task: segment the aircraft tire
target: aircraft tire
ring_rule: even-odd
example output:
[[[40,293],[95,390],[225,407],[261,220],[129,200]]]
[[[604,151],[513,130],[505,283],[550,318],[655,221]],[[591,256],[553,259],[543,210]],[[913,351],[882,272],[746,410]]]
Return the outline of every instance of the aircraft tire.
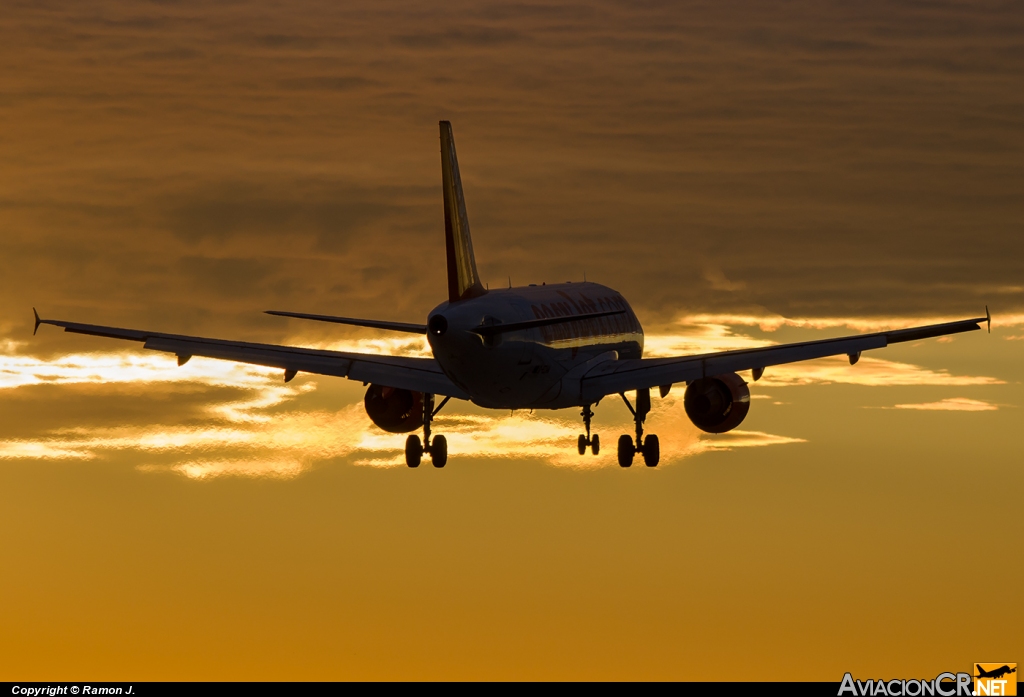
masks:
[[[593,455],[598,455],[600,450],[600,440],[598,435],[594,434],[591,439],[591,450]]]
[[[443,468],[447,461],[448,456],[447,443],[445,436],[441,435],[437,435],[432,440],[430,447],[430,455],[432,463],[435,468]]]
[[[578,438],[578,452],[581,456],[586,453],[587,445],[586,439],[584,435],[580,434]]]
[[[635,453],[635,451],[632,438],[628,435],[624,434],[619,437],[617,451],[618,459],[618,463],[621,467],[626,468],[631,467]]]
[[[644,461],[647,467],[656,467],[660,460],[660,443],[657,435],[651,435],[646,436],[642,449]]]
[[[405,450],[406,463],[408,467],[415,468],[419,466],[422,458],[423,450],[419,436],[414,434],[408,436],[406,443]]]

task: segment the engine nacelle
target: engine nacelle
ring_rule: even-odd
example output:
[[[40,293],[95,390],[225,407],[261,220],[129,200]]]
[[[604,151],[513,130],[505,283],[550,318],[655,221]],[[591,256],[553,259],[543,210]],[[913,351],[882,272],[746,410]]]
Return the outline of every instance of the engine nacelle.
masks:
[[[408,433],[423,426],[423,393],[371,384],[367,390],[364,399],[364,407],[372,422],[385,431],[393,433]]]
[[[688,385],[684,397],[684,406],[689,419],[701,430],[711,433],[724,433],[737,427],[744,419],[749,409],[750,393],[746,382],[735,372],[696,380]]]

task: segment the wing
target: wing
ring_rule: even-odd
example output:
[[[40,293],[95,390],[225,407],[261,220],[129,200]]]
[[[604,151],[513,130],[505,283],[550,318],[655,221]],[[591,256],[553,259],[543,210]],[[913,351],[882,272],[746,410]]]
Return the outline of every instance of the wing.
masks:
[[[60,327],[69,332],[142,342],[143,348],[177,354],[180,366],[194,355],[278,368],[285,370],[285,381],[291,380],[297,372],[343,377],[353,380],[468,400],[468,396],[452,383],[434,359],[352,353],[215,339],[42,319],[36,314],[36,326],[47,324]]]
[[[982,322],[990,322],[990,317],[979,318],[913,328],[751,349],[669,358],[612,360],[601,362],[581,378],[581,398],[585,403],[594,402],[605,395],[695,380],[700,378],[752,369],[757,374],[766,367],[837,355],[849,355],[851,364],[856,362],[863,351],[885,347],[891,344],[978,330]]]

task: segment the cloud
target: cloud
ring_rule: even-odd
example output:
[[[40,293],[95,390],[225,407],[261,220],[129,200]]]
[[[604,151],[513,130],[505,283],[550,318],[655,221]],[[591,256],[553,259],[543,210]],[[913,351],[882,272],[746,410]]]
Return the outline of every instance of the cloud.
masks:
[[[325,75],[286,79],[281,81],[282,88],[287,89],[318,91],[328,90],[337,91],[349,91],[378,84],[374,81],[356,75]]]
[[[22,354],[0,353],[0,390],[35,385],[55,385],[88,384],[109,385],[121,383],[143,384],[160,383],[194,383],[250,389],[265,387],[272,376],[279,377],[280,371],[258,366],[211,360],[194,360],[181,367],[176,366],[176,359],[168,354],[121,349],[105,352],[81,353],[45,358]],[[297,393],[294,388],[285,388],[285,393]]]
[[[423,49],[424,48],[454,50],[466,47],[477,48],[489,48],[514,43],[521,43],[529,39],[515,29],[482,25],[470,26],[439,32],[420,31],[413,34],[395,35],[392,40],[399,45],[409,48]]]
[[[334,312],[330,305],[356,306],[367,315],[419,320],[444,291],[435,121],[454,118],[479,263],[495,279],[513,272],[518,282],[589,275],[623,289],[646,318],[667,322],[682,308],[707,308],[648,336],[648,356],[672,355],[772,345],[739,327],[872,330],[960,318],[990,293],[1008,304],[995,327],[1024,326],[1019,303],[1019,128],[1017,16],[1005,11],[959,9],[937,13],[890,8],[883,33],[866,11],[832,6],[813,16],[751,9],[755,29],[737,26],[730,10],[710,5],[681,11],[668,5],[486,8],[458,3],[400,13],[370,4],[309,4],[288,12],[233,6],[155,8],[108,2],[101,12],[19,6],[5,17],[6,51],[25,67],[4,90],[5,128],[11,148],[3,179],[5,226],[0,272],[0,334],[26,329],[30,295],[82,318],[232,336],[267,330],[295,331],[295,323],[259,324],[238,309],[290,308]],[[12,350],[0,360],[0,386],[156,384],[228,386],[247,395],[205,405],[205,416],[244,430],[302,394],[272,371],[198,361],[176,369],[169,358],[120,352],[37,359]],[[759,387],[840,382],[865,385],[993,385],[1001,381],[867,357],[851,368],[842,358],[768,369]],[[428,356],[423,340],[328,340],[329,330],[308,329],[299,343]],[[939,34],[955,28],[962,50],[951,53],[915,39],[922,27]],[[534,421],[538,441],[557,440],[561,422]]]
[[[738,291],[743,290],[747,285],[743,282],[735,282],[727,278],[721,268],[709,265],[705,265],[703,272],[703,277],[713,290],[730,291]]]
[[[202,331],[247,332],[252,324],[239,311],[268,305],[357,304],[366,313],[416,321],[445,296],[436,121],[453,119],[478,260],[485,282],[512,277],[520,282],[589,277],[624,291],[649,325],[667,322],[682,308],[801,317],[872,316],[975,312],[992,296],[1010,313],[1024,310],[1018,260],[1022,257],[1020,131],[1021,17],[1012,5],[945,8],[826,5],[814,13],[748,7],[740,24],[728,5],[619,4],[501,5],[459,2],[396,8],[378,3],[300,1],[288,6],[150,4],[104,1],[95,6],[18,4],[4,14],[0,59],[15,66],[0,98],[7,149],[0,184],[5,227],[0,252],[0,335],[22,325],[31,304],[107,315],[135,324],[187,319]]]
[[[693,450],[698,451],[730,450],[735,448],[758,447],[769,445],[791,444],[808,442],[804,439],[782,436],[754,431],[745,431],[736,429],[715,439],[702,440]]]
[[[700,321],[687,321],[679,333],[667,332],[650,333],[645,335],[645,357],[665,357],[731,350],[755,348],[773,345],[772,341],[754,338],[736,332],[727,318],[702,316]]]
[[[851,366],[845,356],[820,359],[801,363],[769,367],[765,372],[759,383],[769,387],[817,384],[846,384],[868,386],[940,385],[945,386],[991,385],[1006,384],[1002,379],[984,376],[955,375],[946,370],[933,370],[906,363],[874,358],[861,358],[857,365]]]
[[[725,312],[721,313],[701,313],[682,315],[675,320],[675,324],[682,327],[704,329],[711,327],[757,326],[763,332],[774,332],[785,327],[821,330],[835,328],[846,328],[863,333],[875,332],[963,320],[965,316],[849,316],[787,317],[776,314],[741,314]],[[1024,327],[1024,313],[1008,313],[994,316],[992,321],[995,328],[1012,327]]]
[[[411,207],[418,208],[427,188],[423,186],[373,188],[353,182],[325,180],[311,177],[301,182],[288,178],[276,181],[223,181],[214,188],[205,187],[201,190],[181,192],[162,201],[159,224],[170,230],[183,244],[181,252],[186,255],[199,242],[212,242],[222,246],[227,242],[263,238],[280,239],[284,237],[302,244],[296,252],[304,252],[310,249],[340,253],[353,246],[353,238],[379,227],[383,220],[407,216]],[[228,246],[234,252],[244,251],[246,247]]]
[[[202,480],[226,476],[234,476],[279,479],[287,479],[295,477],[305,472],[309,467],[300,460],[292,459],[276,459],[271,457],[245,459],[213,458],[187,461],[171,465],[140,465],[136,467],[137,471],[154,473],[169,472],[181,474],[191,479]]]
[[[66,425],[31,436],[0,439],[0,459],[63,459],[88,461],[124,452],[142,459],[141,472],[172,472],[196,479],[230,476],[291,478],[323,462],[346,458],[357,466],[404,466],[404,436],[384,433],[372,425],[358,401],[333,410],[312,406],[302,396],[317,389],[317,381],[308,377],[285,385],[277,370],[198,358],[179,368],[171,356],[123,350],[119,352],[57,356],[49,359],[19,355],[0,355],[0,389],[65,388],[86,384],[108,392],[123,386],[145,386],[148,393],[189,385],[204,391],[178,423],[160,421],[161,405],[145,419],[118,425]],[[628,422],[598,420],[595,431],[605,436],[601,455],[579,457],[574,444],[581,428],[576,419],[547,412],[463,413],[453,404],[438,418],[434,430],[447,436],[451,454],[468,459],[514,458],[541,461],[551,466],[584,469],[616,466],[615,441],[619,432],[633,430]],[[764,433],[738,431],[723,437],[700,433],[684,415],[681,390],[655,403],[650,420],[661,437],[664,466],[713,450],[797,443],[801,440]],[[331,345],[354,350],[386,349],[409,356],[425,353],[423,337],[401,337]],[[97,395],[79,395],[76,400],[98,399]],[[213,388],[232,388],[227,396]]]
[[[0,459],[93,459],[126,451],[151,460],[140,466],[146,472],[170,471],[198,479],[226,476],[293,477],[323,462],[342,459],[361,466],[404,466],[403,437],[381,432],[369,422],[359,401],[330,409],[302,397],[318,389],[319,377],[307,376],[286,385],[279,370],[196,357],[180,368],[172,356],[129,348],[43,357],[23,353],[26,343],[5,339],[6,352],[0,355],[0,390],[63,389],[89,385],[96,393],[77,395],[77,400],[94,400],[123,388],[144,387],[148,395],[172,394],[183,389],[199,390],[171,411],[161,407],[168,420],[146,413],[129,423],[46,427],[31,437],[13,437],[0,441]],[[450,452],[466,458],[509,458],[538,460],[552,466],[585,469],[615,466],[615,439],[619,432],[632,430],[628,422],[595,422],[604,439],[602,455],[579,457],[574,445],[581,426],[575,419],[545,412],[469,413],[453,404],[440,417],[436,428],[450,440]],[[775,343],[742,333],[743,326],[757,326],[769,332],[792,326],[811,331],[839,327],[863,330],[928,323],[936,318],[903,318],[880,324],[878,319],[853,317],[795,321],[778,316],[701,315],[683,317],[676,326],[680,333],[657,333],[647,336],[647,356],[681,355],[766,346]],[[958,374],[880,358],[865,357],[854,367],[843,356],[767,368],[756,389],[815,384],[981,386],[1005,384],[999,378]],[[714,450],[800,443],[801,439],[755,431],[736,431],[716,437],[701,433],[689,422],[681,405],[684,389],[678,389],[656,402],[648,424],[662,436],[662,458],[666,466]],[[317,335],[296,334],[286,343],[320,349],[426,357],[432,354],[424,336],[356,333],[346,340],[327,340]],[[894,409],[983,411],[998,409],[995,403],[960,398],[925,404],[899,404]],[[312,324],[288,321],[287,328],[309,331]],[[784,404],[758,391],[751,397]]]
[[[738,327],[755,326],[766,332],[774,332],[786,327],[818,330],[842,327],[859,332],[870,332],[951,321],[944,318],[893,318],[887,319],[864,317],[793,319],[772,315],[697,314],[681,317],[672,328],[680,332],[656,333],[645,337],[645,355],[649,357],[665,357],[764,347],[779,343],[749,336],[738,331]],[[865,356],[853,367],[845,355],[804,362],[767,367],[758,385],[766,387],[837,383],[869,386],[934,385],[956,386],[1005,384],[1002,379],[986,376],[955,375],[946,370],[932,370],[912,364]],[[1004,319],[1004,327],[1011,322],[1024,326],[1024,315],[1015,315]],[[885,355],[881,351],[874,356]]]
[[[130,452],[143,459],[156,457],[170,462],[148,462],[138,467],[143,472],[173,472],[197,479],[230,476],[291,478],[325,461],[348,457],[354,465],[381,467],[404,467],[404,436],[384,433],[372,426],[358,402],[334,411],[308,410],[297,400],[288,411],[268,414],[264,411],[296,396],[265,385],[253,391],[253,399],[229,404],[208,403],[204,422],[182,425],[153,423],[97,428],[58,428],[37,438],[0,440],[0,459],[61,459],[92,460],[118,452]],[[605,432],[604,448],[599,456],[579,456],[574,445],[581,426],[572,420],[521,411],[513,413],[469,414],[455,412],[442,415],[435,423],[435,432],[447,436],[450,452],[460,458],[537,460],[552,466],[585,469],[615,467],[615,437]],[[662,438],[662,464],[667,466],[706,451],[796,443],[802,440],[764,433],[737,431],[723,437],[701,434],[687,420],[678,400],[668,399],[657,403],[651,418]]]
[[[880,407],[886,409],[920,410],[929,411],[966,411],[971,412],[994,411],[999,409],[999,405],[987,401],[964,398],[948,398],[936,402],[905,404],[898,404],[891,407]]]

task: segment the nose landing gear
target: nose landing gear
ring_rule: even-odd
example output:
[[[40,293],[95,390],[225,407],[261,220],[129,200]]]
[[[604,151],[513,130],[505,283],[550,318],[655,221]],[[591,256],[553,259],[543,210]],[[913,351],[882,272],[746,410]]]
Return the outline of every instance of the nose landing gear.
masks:
[[[415,434],[409,435],[406,442],[405,451],[406,463],[409,468],[419,467],[424,453],[429,455],[434,468],[443,468],[447,461],[448,452],[446,439],[444,435],[438,435],[431,438],[431,423],[433,418],[445,405],[451,397],[447,397],[434,409],[434,394],[423,394],[423,424],[424,434],[422,444],[419,436]]]
[[[646,467],[656,467],[660,460],[660,443],[657,435],[652,434],[644,438],[643,433],[643,424],[651,408],[650,389],[641,389],[636,391],[636,408],[631,404],[623,392],[619,394],[634,417],[636,432],[636,440],[624,433],[618,440],[617,456],[619,465],[624,468],[632,465],[635,454],[640,453],[643,457]]]
[[[588,403],[580,413],[583,418],[586,431],[586,435],[579,435],[578,440],[578,451],[580,455],[584,455],[588,447],[591,449],[593,455],[598,455],[600,450],[600,440],[597,434],[591,435],[591,421],[594,413]]]

